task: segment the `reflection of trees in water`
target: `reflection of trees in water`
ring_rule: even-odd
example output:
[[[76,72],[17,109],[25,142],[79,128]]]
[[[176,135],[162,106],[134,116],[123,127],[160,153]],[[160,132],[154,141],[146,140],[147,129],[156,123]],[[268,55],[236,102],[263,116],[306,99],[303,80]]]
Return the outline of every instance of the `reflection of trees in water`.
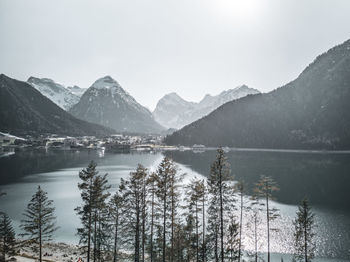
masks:
[[[289,204],[298,204],[306,195],[313,205],[330,206],[344,209],[348,208],[347,198],[350,199],[350,192],[347,187],[350,183],[350,176],[348,175],[350,168],[350,154],[321,154],[299,153],[261,152],[249,152],[245,151],[233,152],[232,151],[227,154],[235,180],[243,180],[247,183],[250,190],[262,174],[270,176],[276,180],[281,189],[276,195],[278,201]],[[164,153],[168,156],[173,158],[176,162],[189,166],[198,173],[208,176],[211,162],[215,159],[215,151],[209,151],[199,154],[195,154],[190,151],[181,152],[177,151],[171,151]]]

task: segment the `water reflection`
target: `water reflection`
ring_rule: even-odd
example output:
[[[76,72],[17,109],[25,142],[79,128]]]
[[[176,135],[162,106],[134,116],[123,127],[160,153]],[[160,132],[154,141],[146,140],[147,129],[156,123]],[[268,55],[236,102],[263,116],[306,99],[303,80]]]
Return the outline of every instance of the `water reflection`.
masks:
[[[281,189],[276,195],[278,202],[273,203],[281,210],[282,218],[275,222],[278,227],[284,229],[273,235],[272,247],[275,252],[291,252],[292,230],[291,222],[295,215],[296,206],[304,196],[309,197],[314,206],[318,224],[317,235],[318,252],[319,256],[347,259],[350,255],[350,218],[348,200],[350,196],[349,185],[350,155],[305,154],[266,152],[229,152],[227,154],[233,173],[238,180],[243,179],[250,185],[254,184],[261,174],[270,175],[279,183]],[[49,198],[54,199],[60,228],[56,240],[68,242],[76,244],[77,239],[75,234],[79,221],[73,210],[80,202],[79,192],[77,188],[78,178],[78,172],[92,160],[97,162],[100,173],[108,173],[112,191],[116,190],[121,177],[125,177],[140,163],[154,171],[163,157],[161,153],[110,154],[93,151],[89,152],[51,151],[39,151],[23,152],[0,159],[0,189],[6,191],[8,196],[0,198],[0,209],[5,210],[13,220],[17,228],[25,206],[39,183],[49,194]],[[215,151],[210,151],[197,154],[189,151],[181,152],[172,151],[164,154],[175,160],[186,175],[184,180],[185,184],[194,176],[208,176],[211,164],[215,156]],[[249,238],[244,238],[244,245],[248,250],[252,245]],[[266,249],[264,236],[262,240],[262,250]],[[275,254],[276,259],[280,260],[281,255]],[[289,256],[284,256],[287,260],[291,260]],[[264,227],[260,229],[264,234]]]
[[[350,210],[350,205],[348,199],[350,199],[350,191],[348,187],[350,184],[350,154],[322,154],[300,153],[262,152],[236,151],[227,153],[228,160],[231,165],[232,173],[236,180],[244,180],[248,185],[250,192],[261,174],[268,175],[274,178],[279,185],[281,190],[276,193],[277,201],[288,204],[298,204],[306,196],[314,206],[329,207],[336,209]],[[197,172],[208,176],[210,171],[210,165],[215,157],[215,151],[207,151],[200,154],[195,154],[190,151],[181,152],[175,151],[170,151],[165,154],[173,159],[177,162],[190,167]]]

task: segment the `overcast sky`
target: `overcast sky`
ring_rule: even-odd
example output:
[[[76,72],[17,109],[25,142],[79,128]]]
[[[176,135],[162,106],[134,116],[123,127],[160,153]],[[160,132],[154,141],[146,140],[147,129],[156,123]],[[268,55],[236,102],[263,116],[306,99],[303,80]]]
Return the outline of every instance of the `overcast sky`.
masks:
[[[244,84],[265,92],[272,90],[294,79],[318,55],[350,38],[350,0],[149,0],[102,0],[94,1],[80,0],[35,1],[0,0],[0,73],[25,81],[30,76],[51,78],[62,85],[76,85],[87,88],[98,78],[109,74],[142,104],[152,109],[163,95],[170,92],[176,92],[186,100],[199,101],[207,93],[214,94]]]

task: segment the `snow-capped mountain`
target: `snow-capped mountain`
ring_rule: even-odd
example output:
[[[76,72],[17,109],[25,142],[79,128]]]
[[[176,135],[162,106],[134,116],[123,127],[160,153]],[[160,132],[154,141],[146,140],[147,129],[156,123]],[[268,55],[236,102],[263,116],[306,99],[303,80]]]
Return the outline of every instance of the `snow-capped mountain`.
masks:
[[[118,131],[123,132],[150,133],[157,133],[165,129],[154,120],[151,112],[146,108],[141,105],[129,94],[122,88],[118,82],[109,76],[106,76],[97,80],[93,84],[82,96],[79,102],[71,108],[70,112],[75,116],[81,119],[113,128]]]
[[[16,80],[2,74],[0,74],[0,131],[18,135],[35,134],[42,134],[49,133],[62,135],[79,136],[87,135],[104,136],[116,132],[112,129],[77,119],[54,103],[33,87],[33,86],[26,82]]]
[[[168,94],[159,100],[155,109],[153,115],[156,121],[165,127],[170,128],[174,128],[179,129],[205,116],[227,102],[252,94],[261,93],[257,90],[244,85],[235,88],[227,90],[222,92],[218,95],[214,96],[207,94],[199,103],[189,102],[183,99],[175,93]]]
[[[74,85],[75,86],[70,86],[66,87],[71,93],[79,97],[80,98],[84,93],[87,89],[88,88],[82,88],[78,86]]]
[[[67,111],[74,105],[79,102],[79,96],[78,96],[74,94],[63,86],[57,83],[50,79],[46,78],[41,78],[31,77],[26,81],[42,94],[48,98],[57,105],[63,109]]]

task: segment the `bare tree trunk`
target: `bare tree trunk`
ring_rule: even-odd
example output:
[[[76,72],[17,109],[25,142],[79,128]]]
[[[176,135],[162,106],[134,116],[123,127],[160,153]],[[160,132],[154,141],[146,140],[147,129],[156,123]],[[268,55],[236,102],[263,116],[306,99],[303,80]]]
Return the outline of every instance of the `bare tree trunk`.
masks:
[[[241,196],[239,197],[241,197],[240,201],[241,199],[240,212],[240,226],[239,243],[239,254],[238,261],[240,262],[241,260],[241,252],[242,246],[241,248],[242,238],[241,240],[242,236],[242,228],[243,212],[243,183],[241,186]]]
[[[215,225],[215,261],[218,262],[219,262],[218,249],[218,227],[219,226]]]
[[[40,220],[39,223],[39,261],[42,262],[42,235],[41,220],[41,214],[39,214],[40,218],[38,219]]]
[[[116,211],[117,212],[116,216],[115,227],[115,232],[114,245],[114,249],[113,262],[116,262],[117,260],[117,247],[118,233],[119,213],[118,207]]]
[[[94,214],[94,244],[93,259],[94,262],[96,261],[96,257],[97,245],[97,211],[95,211]]]
[[[203,230],[202,228],[203,240],[202,248],[203,256],[203,262],[207,261],[206,260],[206,251],[205,234],[205,195],[203,192],[202,207],[202,220],[203,220],[202,222],[203,226],[202,224]]]
[[[305,262],[308,262],[307,253],[307,226],[305,221],[304,223],[304,237],[305,245],[304,243],[305,253]]]
[[[254,234],[255,240],[255,262],[259,261],[258,260],[258,250],[257,235],[257,214],[255,214],[254,219],[254,228],[255,236]]]
[[[163,210],[163,217],[164,215],[163,220],[163,248],[162,246],[163,256],[162,261],[165,262],[165,258],[166,254],[165,256],[166,242],[166,199],[167,195],[166,192],[167,188],[165,183],[165,190],[164,188],[165,195],[164,193]]]
[[[195,203],[196,207],[196,261],[199,262],[199,239],[198,224],[199,224],[198,221],[198,204],[196,199],[196,205]]]
[[[268,262],[270,262],[270,237],[269,222],[269,205],[268,194],[266,194],[266,198],[267,214],[267,234],[268,250]]]
[[[135,236],[135,262],[139,262],[139,257],[140,245],[139,240],[140,242],[140,213],[139,204],[139,200],[140,199],[136,198],[136,226],[135,231],[136,229]]]
[[[151,214],[151,228],[150,243],[151,241],[150,246],[150,261],[153,262],[153,234],[154,218],[154,189],[153,187],[152,193],[152,197]]]
[[[223,207],[222,182],[222,168],[220,167],[219,181],[219,185],[220,203],[220,228],[221,252],[221,262],[224,262],[224,228],[223,223],[224,225],[223,218]]]

